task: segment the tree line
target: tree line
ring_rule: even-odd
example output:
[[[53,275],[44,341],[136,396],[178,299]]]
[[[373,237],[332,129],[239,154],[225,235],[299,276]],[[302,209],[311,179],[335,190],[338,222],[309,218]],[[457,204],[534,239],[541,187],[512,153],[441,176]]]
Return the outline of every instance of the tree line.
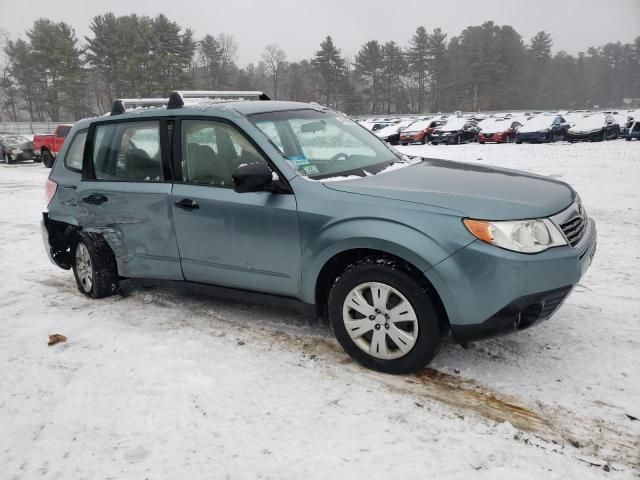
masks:
[[[626,102],[640,102],[640,36],[631,44],[611,43],[574,55],[562,51],[552,54],[553,40],[544,30],[526,41],[513,27],[489,22],[465,28],[459,35],[450,37],[438,27],[430,31],[420,25],[404,45],[372,39],[364,44],[353,58],[347,58],[328,35],[311,58],[289,62],[286,53],[278,44],[267,45],[258,61],[241,67],[237,61],[237,39],[221,33],[196,39],[193,32],[161,14],[154,17],[107,13],[93,18],[90,27],[91,34],[80,41],[69,24],[42,18],[35,21],[23,38],[3,41],[4,65],[0,65],[0,119],[16,121],[75,120],[109,111],[114,98],[165,97],[175,89],[220,90],[263,90],[276,99],[317,102],[354,114],[424,113],[461,110],[572,109],[620,107]]]

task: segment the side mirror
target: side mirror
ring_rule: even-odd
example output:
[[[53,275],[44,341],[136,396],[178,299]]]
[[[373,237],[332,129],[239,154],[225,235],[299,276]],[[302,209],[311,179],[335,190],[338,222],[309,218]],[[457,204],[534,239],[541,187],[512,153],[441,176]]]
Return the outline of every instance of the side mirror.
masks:
[[[233,188],[235,192],[240,193],[256,192],[265,191],[273,182],[274,175],[271,169],[265,163],[252,163],[239,166],[232,174]]]

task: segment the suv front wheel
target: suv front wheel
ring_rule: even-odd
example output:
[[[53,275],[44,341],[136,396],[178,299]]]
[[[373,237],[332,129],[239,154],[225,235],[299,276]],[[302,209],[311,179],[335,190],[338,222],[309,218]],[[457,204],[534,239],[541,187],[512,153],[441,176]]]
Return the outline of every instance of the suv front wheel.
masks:
[[[358,362],[369,368],[388,373],[407,373],[420,369],[429,363],[439,351],[446,334],[446,323],[439,314],[427,286],[417,281],[394,260],[370,258],[351,264],[334,284],[329,297],[329,318],[336,337],[343,349]]]
[[[93,233],[81,232],[73,250],[73,271],[79,290],[86,295],[96,299],[106,297],[116,293],[118,286],[118,277],[117,266],[114,254],[107,243],[100,235]]]

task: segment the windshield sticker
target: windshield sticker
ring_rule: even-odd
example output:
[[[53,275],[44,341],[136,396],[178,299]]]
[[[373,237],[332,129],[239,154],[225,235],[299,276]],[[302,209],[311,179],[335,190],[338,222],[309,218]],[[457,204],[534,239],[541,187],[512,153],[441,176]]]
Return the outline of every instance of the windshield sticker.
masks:
[[[304,172],[308,175],[312,175],[320,173],[319,172],[318,168],[314,165],[305,165],[307,166],[303,166],[303,168]]]
[[[297,155],[293,156],[289,156],[288,159],[292,161],[296,166],[301,166],[308,165],[309,163],[308,159],[303,155]]]

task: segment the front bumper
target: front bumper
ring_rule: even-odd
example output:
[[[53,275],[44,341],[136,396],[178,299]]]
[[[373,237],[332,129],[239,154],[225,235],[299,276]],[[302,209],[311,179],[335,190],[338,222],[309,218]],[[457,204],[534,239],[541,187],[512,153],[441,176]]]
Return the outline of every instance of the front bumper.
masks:
[[[400,134],[399,139],[400,143],[418,143],[423,141],[424,136],[420,133],[415,133],[417,134],[406,135],[408,134]]]
[[[456,143],[457,139],[457,134],[450,134],[448,135],[433,135],[432,138],[432,143],[437,144],[452,144]]]
[[[496,133],[491,135],[487,134],[479,134],[478,139],[480,143],[490,142],[501,143],[505,142],[509,136],[505,133]]]
[[[593,141],[602,140],[602,129],[597,131],[589,132],[573,132],[569,131],[566,136],[567,141],[575,142],[580,141]]]
[[[462,342],[490,337],[523,329],[547,319],[559,308],[589,267],[595,253],[597,238],[595,222],[589,218],[586,225],[587,230],[579,245],[558,247],[536,254],[524,254],[501,249],[477,240],[424,273],[439,293],[446,311],[454,338]]]
[[[534,132],[530,133],[518,133],[516,137],[516,141],[527,142],[534,142],[539,143],[546,142],[548,138],[549,133]]]

